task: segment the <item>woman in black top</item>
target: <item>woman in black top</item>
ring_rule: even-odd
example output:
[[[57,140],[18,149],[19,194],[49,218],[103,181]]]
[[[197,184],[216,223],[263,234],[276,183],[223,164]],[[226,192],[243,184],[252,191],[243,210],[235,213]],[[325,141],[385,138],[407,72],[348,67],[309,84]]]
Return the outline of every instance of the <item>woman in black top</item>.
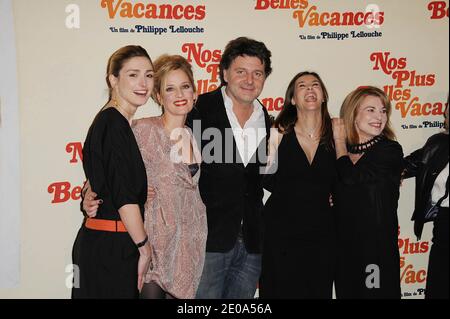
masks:
[[[146,103],[153,89],[153,66],[150,58],[145,50],[138,46],[126,46],[115,52],[109,59],[107,70],[107,83],[110,90],[110,100],[93,121],[84,144],[83,153],[83,166],[87,179],[103,201],[95,218],[86,218],[77,236],[73,249],[73,263],[77,266],[74,275],[74,287],[72,291],[73,298],[136,298],[150,263],[151,249],[144,228],[143,219],[144,205],[147,195],[147,183],[145,167],[130,125],[132,118],[138,107]]]
[[[397,213],[400,179],[403,155],[402,148],[395,140],[395,136],[390,126],[389,119],[391,111],[391,104],[383,91],[374,87],[361,87],[349,94],[344,101],[340,113],[341,119],[333,119],[333,128],[337,159],[338,184],[334,200],[336,211],[338,242],[338,254],[335,286],[337,298],[400,298],[400,265],[398,245],[398,226]]]
[[[429,258],[426,286],[425,299],[449,299],[449,198],[448,180],[449,164],[449,154],[448,105],[444,113],[445,119],[445,132],[438,133],[430,137],[422,148],[418,149],[405,158],[406,167],[404,173],[404,178],[416,177],[415,208],[412,218],[414,221],[414,231],[419,240],[421,238],[423,227],[426,222],[433,221],[433,242]]]
[[[331,299],[334,257],[333,253],[334,233],[333,213],[329,200],[335,180],[335,159],[332,144],[331,120],[327,109],[328,95],[325,87],[318,74],[311,72],[301,72],[294,77],[288,87],[283,108],[276,120],[274,125],[276,129],[272,129],[269,150],[271,163],[264,187],[272,193],[266,204],[263,217],[265,226],[260,293],[261,298],[320,298]]]

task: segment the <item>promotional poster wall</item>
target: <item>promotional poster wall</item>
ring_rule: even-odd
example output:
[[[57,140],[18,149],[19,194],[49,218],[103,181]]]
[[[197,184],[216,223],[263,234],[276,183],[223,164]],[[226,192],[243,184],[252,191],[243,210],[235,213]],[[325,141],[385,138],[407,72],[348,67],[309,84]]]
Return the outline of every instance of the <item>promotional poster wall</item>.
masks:
[[[391,120],[405,155],[422,146],[429,136],[442,130],[444,110],[449,89],[448,74],[448,11],[449,1],[411,0],[336,1],[332,0],[179,0],[175,1],[163,0],[0,0],[2,89],[0,99],[0,160],[1,168],[0,239],[9,238],[7,244],[0,244],[1,251],[0,298],[66,298],[70,296],[71,272],[71,248],[83,218],[79,208],[81,187],[84,180],[81,151],[88,127],[108,96],[105,73],[108,58],[119,47],[129,44],[137,44],[146,48],[153,59],[164,53],[183,55],[192,63],[199,93],[210,91],[219,86],[218,64],[226,42],[240,36],[247,36],[264,42],[272,53],[273,72],[268,78],[260,99],[271,114],[276,115],[281,109],[286,88],[293,75],[304,70],[317,71],[324,81],[330,96],[329,108],[332,116],[338,116],[340,106],[346,95],[358,86],[373,85],[383,88],[392,101],[393,109]],[[423,298],[431,239],[432,225],[427,224],[422,239],[418,242],[413,233],[414,180],[405,180],[402,185],[398,212],[400,225],[398,242],[401,259],[401,278],[403,298]],[[15,106],[18,113],[20,140],[4,130],[10,121],[5,112]],[[159,108],[151,101],[138,111],[137,118],[160,114]],[[14,166],[3,166],[10,156],[14,156],[14,162],[20,164],[20,171],[13,174]],[[14,90],[16,83],[18,87],[18,103],[14,105]],[[9,66],[10,73],[5,76],[4,66]],[[11,21],[9,27],[4,26],[4,21]]]

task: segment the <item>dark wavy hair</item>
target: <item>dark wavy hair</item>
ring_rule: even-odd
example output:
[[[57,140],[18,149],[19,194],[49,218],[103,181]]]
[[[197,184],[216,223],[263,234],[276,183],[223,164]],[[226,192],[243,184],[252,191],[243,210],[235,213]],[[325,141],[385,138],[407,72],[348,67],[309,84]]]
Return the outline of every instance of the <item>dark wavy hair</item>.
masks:
[[[243,56],[245,55],[259,58],[264,65],[265,69],[265,75],[266,77],[270,75],[272,71],[271,64],[271,52],[267,48],[264,43],[245,37],[240,37],[231,41],[227,44],[223,53],[220,63],[220,77],[222,85],[226,85],[226,81],[224,79],[224,70],[228,69],[233,61],[239,56]]]
[[[328,109],[328,102],[329,96],[326,88],[320,76],[316,72],[304,71],[296,74],[290,82],[286,91],[284,102],[282,109],[275,120],[274,127],[277,128],[280,133],[285,134],[292,132],[297,121],[297,108],[291,102],[295,92],[295,84],[298,79],[303,76],[308,75],[314,76],[319,82],[323,92],[324,98],[321,107],[321,115],[322,119],[321,128],[321,138],[320,143],[325,145],[330,148],[334,148],[331,118]]]

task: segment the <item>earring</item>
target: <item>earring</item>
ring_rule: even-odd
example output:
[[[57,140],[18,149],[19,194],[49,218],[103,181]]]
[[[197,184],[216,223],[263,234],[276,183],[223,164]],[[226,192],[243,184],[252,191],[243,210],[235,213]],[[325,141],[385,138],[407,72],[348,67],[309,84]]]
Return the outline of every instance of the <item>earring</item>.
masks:
[[[118,104],[116,99],[114,95],[112,95],[111,98],[112,105],[115,107],[118,107]]]

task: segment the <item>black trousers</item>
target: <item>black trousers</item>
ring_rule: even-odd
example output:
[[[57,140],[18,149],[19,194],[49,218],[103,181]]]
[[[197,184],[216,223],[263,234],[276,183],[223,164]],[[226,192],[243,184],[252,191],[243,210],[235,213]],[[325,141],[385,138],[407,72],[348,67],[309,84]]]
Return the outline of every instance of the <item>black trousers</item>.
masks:
[[[428,299],[449,299],[449,220],[449,208],[440,208],[439,212],[435,221],[434,222],[432,245],[429,258],[428,271],[425,298]]]

